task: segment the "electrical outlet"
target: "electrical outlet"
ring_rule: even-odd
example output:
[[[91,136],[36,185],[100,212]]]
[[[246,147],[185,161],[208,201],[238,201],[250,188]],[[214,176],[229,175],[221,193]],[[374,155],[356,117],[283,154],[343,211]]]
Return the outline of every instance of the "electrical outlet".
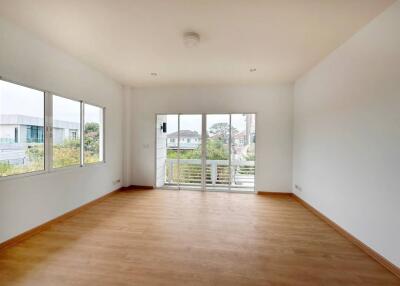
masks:
[[[113,181],[113,185],[119,184],[121,181],[121,179],[116,179],[118,180]]]
[[[295,184],[295,189],[296,189],[301,192],[302,192],[302,189],[299,185]]]

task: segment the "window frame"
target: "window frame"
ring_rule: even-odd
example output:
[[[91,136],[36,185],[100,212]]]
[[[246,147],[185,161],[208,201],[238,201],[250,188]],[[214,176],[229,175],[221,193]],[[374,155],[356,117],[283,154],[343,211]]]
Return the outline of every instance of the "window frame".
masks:
[[[81,114],[82,118],[81,123],[82,124],[81,129],[81,142],[82,146],[81,151],[81,165],[82,167],[89,166],[106,163],[106,151],[105,153],[106,145],[106,130],[105,126],[106,118],[106,108],[90,102],[86,101],[82,101],[81,110]],[[103,132],[102,142],[103,146],[102,151],[102,160],[97,162],[89,163],[85,163],[84,156],[84,136],[85,114],[85,104],[93,106],[98,108],[102,110],[102,134]]]
[[[82,140],[80,137],[80,156],[79,163],[77,164],[66,166],[55,168],[53,165],[53,157],[54,135],[53,137],[54,132],[53,123],[54,119],[53,100],[54,96],[60,97],[66,99],[79,103],[80,111],[80,130],[79,134],[82,138],[83,133],[82,128],[82,119],[83,121],[82,107],[83,101],[69,98],[53,93],[49,93],[50,101],[49,106],[50,104],[49,108],[51,111],[51,116],[49,116],[49,124],[51,124],[51,126],[49,126],[49,130],[51,130],[48,153],[49,153],[49,169],[51,172],[55,172],[59,171],[79,168],[83,166],[82,149],[83,148],[82,144]]]
[[[23,87],[33,89],[43,93],[44,109],[43,143],[44,149],[44,166],[43,170],[29,172],[4,176],[0,176],[0,182],[3,181],[27,177],[39,175],[48,174],[92,166],[101,165],[106,164],[106,107],[83,100],[78,100],[64,96],[59,93],[39,88],[8,79],[0,76],[0,81],[3,81]],[[80,103],[80,140],[81,147],[80,164],[57,168],[53,168],[52,147],[53,149],[53,96],[56,96],[75,101]],[[103,160],[98,162],[84,164],[84,144],[83,140],[84,132],[84,105],[87,104],[100,108],[102,111],[102,130],[103,134],[102,141],[103,147],[102,152]]]
[[[26,88],[32,89],[37,91],[43,93],[43,137],[44,141],[43,144],[44,152],[44,156],[43,169],[29,172],[14,174],[6,176],[0,176],[0,181],[12,179],[16,178],[20,178],[37,175],[42,174],[44,174],[48,172],[47,166],[46,149],[46,138],[47,134],[46,129],[47,118],[46,114],[47,102],[47,92],[43,90],[29,85],[23,84],[19,82],[7,79],[1,76],[0,77],[0,81],[2,81],[16,85]],[[17,139],[20,140],[20,138]]]

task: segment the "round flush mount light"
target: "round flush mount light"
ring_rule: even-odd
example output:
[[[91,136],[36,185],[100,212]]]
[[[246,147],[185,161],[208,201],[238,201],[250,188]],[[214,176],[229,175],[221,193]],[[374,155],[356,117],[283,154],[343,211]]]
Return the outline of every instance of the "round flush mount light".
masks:
[[[256,72],[258,70],[255,68],[250,68],[249,71],[252,72]]]
[[[197,46],[200,41],[200,36],[198,33],[191,31],[192,32],[188,32],[184,33],[183,38],[184,45],[188,48],[192,48],[196,46]]]

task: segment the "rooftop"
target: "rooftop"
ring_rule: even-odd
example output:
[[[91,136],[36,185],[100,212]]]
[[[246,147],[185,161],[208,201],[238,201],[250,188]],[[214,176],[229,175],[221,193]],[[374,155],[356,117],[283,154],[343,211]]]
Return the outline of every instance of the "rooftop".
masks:
[[[1,114],[0,117],[0,124],[3,125],[21,125],[44,126],[44,118],[28,116],[24,115],[16,114]],[[73,129],[79,129],[81,125],[77,122],[66,121],[58,120],[54,120],[53,125],[54,128]]]

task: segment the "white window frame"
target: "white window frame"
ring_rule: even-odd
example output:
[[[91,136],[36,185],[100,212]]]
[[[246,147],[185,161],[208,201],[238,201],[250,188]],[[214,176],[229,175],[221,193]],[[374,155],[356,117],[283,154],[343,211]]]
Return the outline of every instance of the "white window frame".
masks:
[[[179,165],[180,167],[180,158],[179,154],[180,150],[180,131],[180,123],[181,115],[202,115],[202,136],[200,140],[202,148],[202,181],[200,189],[192,188],[189,190],[198,190],[206,192],[227,192],[248,194],[253,193],[257,193],[256,187],[257,185],[257,173],[258,167],[256,154],[254,161],[255,172],[254,185],[251,191],[232,190],[231,180],[226,189],[220,189],[222,190],[207,188],[206,179],[207,143],[207,136],[204,134],[207,134],[207,115],[229,115],[229,136],[228,140],[229,150],[229,159],[228,159],[230,168],[231,168],[232,154],[232,115],[243,114],[252,114],[255,116],[255,120],[254,124],[255,130],[258,130],[258,113],[250,111],[245,111],[243,112],[216,112],[210,113],[180,113],[176,112],[166,113],[155,113],[155,121],[157,127],[157,120],[159,115],[178,115],[178,150],[177,148],[178,156],[177,160],[178,168],[178,179],[180,175]],[[182,188],[179,182],[173,186],[164,185],[162,189],[168,189],[181,191],[187,189]],[[156,127],[155,140],[155,145],[154,167],[156,171],[158,166],[157,163],[157,134],[158,130]],[[153,185],[157,187],[157,172],[154,177]],[[254,153],[257,154],[257,143],[254,149]]]
[[[95,165],[102,164],[106,163],[106,156],[105,148],[106,150],[105,137],[106,139],[105,116],[106,108],[86,101],[82,101],[81,110],[81,116],[82,120],[81,121],[82,126],[81,129],[81,146],[82,144],[81,153],[81,165],[82,167]],[[101,141],[103,146],[101,151],[102,159],[101,161],[90,163],[85,163],[84,160],[84,128],[85,122],[84,118],[85,114],[85,104],[87,104],[101,109],[102,111],[102,135]]]
[[[55,172],[60,172],[67,170],[98,165],[106,164],[106,108],[83,100],[77,100],[64,96],[59,93],[46,90],[21,83],[17,81],[10,80],[0,76],[0,80],[24,87],[33,89],[44,93],[44,169],[36,171],[12,175],[6,176],[0,176],[0,181],[10,180],[32,176],[47,174]],[[81,149],[80,164],[76,165],[57,168],[52,168],[53,127],[53,96],[57,96],[76,101],[80,103],[80,117],[81,121],[80,136]],[[102,133],[103,131],[102,142],[103,146],[102,153],[102,161],[91,163],[84,163],[84,142],[83,138],[84,134],[84,104],[88,104],[102,109]]]
[[[53,109],[53,97],[55,96],[67,99],[72,101],[77,102],[80,104],[80,129],[81,129],[79,133],[82,138],[83,131],[82,133],[82,119],[83,121],[82,112],[82,107],[83,101],[79,100],[77,100],[66,97],[53,93],[49,93],[49,97],[50,99],[48,100],[49,104],[49,124],[48,126],[50,131],[49,140],[48,158],[49,160],[49,170],[52,172],[78,168],[83,166],[82,163],[83,160],[82,155],[82,141],[80,138],[80,160],[78,164],[67,166],[56,168],[54,168],[53,163],[53,143],[54,145],[53,138],[54,140],[53,133],[53,122],[54,118]]]

